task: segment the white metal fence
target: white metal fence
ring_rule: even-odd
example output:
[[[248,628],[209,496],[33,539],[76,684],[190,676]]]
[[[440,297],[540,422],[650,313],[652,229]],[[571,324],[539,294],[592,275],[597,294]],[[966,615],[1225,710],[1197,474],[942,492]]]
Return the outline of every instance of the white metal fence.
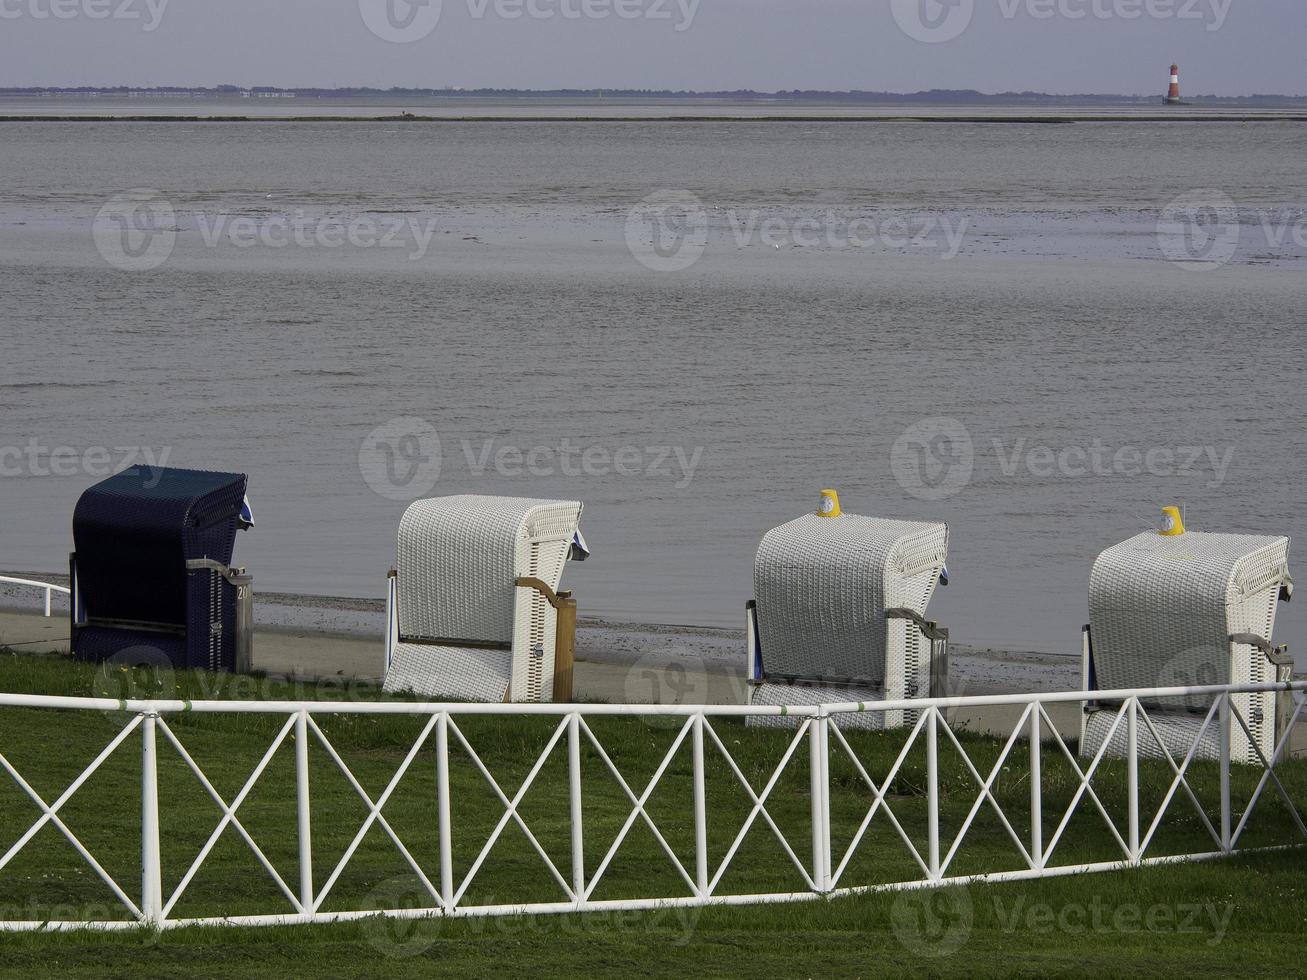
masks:
[[[13,585],[32,588],[44,591],[44,617],[50,617],[52,612],[52,593],[57,592],[63,595],[70,595],[70,588],[49,583],[7,576],[0,576],[0,585]]]
[[[1112,727],[1127,732],[1125,825],[1113,820],[1094,787],[1111,736],[1093,759],[1081,760],[1058,732],[1047,710],[1054,705],[1079,704],[1091,696],[1081,692],[806,706],[492,705],[378,702],[132,701],[0,694],[0,712],[26,708],[121,713],[125,724],[82,773],[52,802],[38,794],[0,748],[0,766],[40,810],[40,816],[0,857],[0,886],[6,866],[47,824],[58,830],[114,895],[130,919],[92,921],[2,921],[0,930],[173,927],[195,924],[257,925],[338,921],[369,917],[473,916],[797,901],[876,890],[928,887],[977,880],[1010,880],[1222,857],[1236,852],[1253,813],[1269,788],[1284,802],[1296,832],[1275,847],[1303,844],[1307,828],[1277,769],[1288,755],[1291,734],[1304,708],[1307,683],[1093,692],[1096,703],[1121,702]],[[95,772],[130,738],[141,739],[140,888],[117,882],[64,822],[59,812]],[[1259,753],[1260,766],[1232,768],[1260,776],[1241,813],[1232,806],[1229,753],[1219,760],[1219,816],[1213,822],[1188,777],[1203,734],[1214,727],[1227,745],[1233,726],[1249,727],[1230,695],[1267,690],[1294,692],[1294,715],[1270,758]],[[285,718],[276,735],[238,794],[224,799],[167,722],[181,713],[259,714]],[[226,829],[235,830],[276,885],[286,905],[281,913],[251,914],[238,908],[207,918],[177,918],[173,911]],[[170,894],[164,894],[160,853],[160,827],[176,816],[159,806],[158,742],[170,744],[221,812],[221,820]],[[383,792],[374,797],[367,792],[314,718],[377,714],[414,716],[426,722]],[[364,838],[376,826],[389,838],[425,891],[423,908],[323,909]],[[240,821],[240,808],[287,739],[294,745],[296,803],[282,825],[297,837],[298,866],[288,882]],[[461,723],[471,716],[548,716],[557,724],[520,788],[508,794],[466,738]],[[367,808],[367,816],[340,860],[329,869],[314,866],[309,750],[328,756]],[[520,828],[558,891],[558,901],[473,905],[467,894],[510,822]],[[505,810],[467,872],[457,875],[452,851],[450,751],[465,752]],[[438,829],[439,853],[429,875],[382,812],[414,760],[434,743],[436,782],[430,818]],[[648,828],[684,887],[679,893],[601,902],[593,896],[636,822]],[[647,785],[631,786],[588,722],[609,715],[669,719],[676,736]],[[571,865],[557,867],[518,809],[553,753],[567,754]],[[718,886],[757,821],[769,826],[803,883],[801,890],[727,895]],[[582,804],[582,750],[603,762],[631,809],[599,862],[586,864],[586,835],[599,832]],[[750,799],[748,816],[720,861],[710,861],[705,759],[716,753]],[[916,711],[915,725],[876,738],[902,738],[902,746],[886,775],[874,779],[841,729],[840,718],[853,712]],[[750,715],[789,715],[795,726],[779,762],[760,788],[749,781],[728,745],[736,739],[767,737],[762,729],[734,727],[724,739],[721,720]],[[682,749],[688,740],[693,800],[679,830],[694,837],[694,863],[682,862],[647,809],[650,796],[673,765],[685,766]],[[767,808],[781,775],[805,749],[809,760],[811,853],[800,858]],[[920,874],[899,881],[849,882],[850,865],[875,820],[893,827]],[[952,711],[990,707],[1013,709],[1020,714],[987,774],[975,765],[948,719]],[[964,876],[949,874],[987,802],[1021,858],[1011,869]],[[1213,699],[1201,730],[1183,760],[1167,752],[1143,701],[1196,695]],[[846,848],[832,846],[831,763],[844,755],[850,760],[870,804]],[[956,836],[940,834],[941,743],[956,750],[979,791]],[[1102,817],[1120,857],[1089,863],[1052,864],[1077,811],[1090,806]],[[890,788],[911,752],[925,747],[925,851],[893,810]],[[1193,804],[1212,846],[1181,854],[1151,855],[1159,826],[1180,793]],[[1140,742],[1147,738],[1161,745],[1170,785],[1157,811],[1140,805]],[[1022,754],[1029,773],[1029,814],[1013,824],[993,791],[1001,770]],[[1075,788],[1068,808],[1045,806],[1045,760],[1049,753],[1068,762]]]

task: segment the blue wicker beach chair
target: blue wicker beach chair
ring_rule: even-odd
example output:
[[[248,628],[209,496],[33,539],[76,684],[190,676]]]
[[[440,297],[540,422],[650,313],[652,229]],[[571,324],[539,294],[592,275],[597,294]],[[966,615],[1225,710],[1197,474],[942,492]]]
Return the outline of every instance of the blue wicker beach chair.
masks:
[[[937,584],[948,584],[945,568],[948,534],[945,524],[877,519],[842,513],[835,491],[824,491],[820,510],[768,531],[759,546],[754,565],[754,597],[747,609],[748,672],[752,704],[801,705],[834,702],[893,700],[944,695],[947,681],[947,631],[923,617]],[[914,712],[898,710],[843,716],[840,724],[855,727],[896,727],[915,720]],[[791,720],[769,717],[750,717],[749,724],[779,725]]]
[[[136,467],[124,471],[84,491],[76,506],[73,521],[74,548],[70,561],[72,588],[72,650],[77,657],[91,661],[124,658],[159,664],[161,658],[178,668],[246,671],[250,665],[252,582],[244,569],[230,567],[237,530],[252,524],[245,498],[246,475],[168,468]]]

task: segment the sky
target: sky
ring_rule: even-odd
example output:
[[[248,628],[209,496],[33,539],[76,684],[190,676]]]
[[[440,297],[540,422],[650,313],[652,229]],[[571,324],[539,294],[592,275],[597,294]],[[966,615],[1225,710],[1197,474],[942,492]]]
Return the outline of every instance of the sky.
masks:
[[[163,85],[586,88],[920,91],[932,88],[1153,95],[1165,92],[1171,62],[1179,62],[1185,95],[1307,94],[1307,63],[1300,52],[1307,30],[1305,0],[415,0],[23,0],[0,0],[0,86]]]

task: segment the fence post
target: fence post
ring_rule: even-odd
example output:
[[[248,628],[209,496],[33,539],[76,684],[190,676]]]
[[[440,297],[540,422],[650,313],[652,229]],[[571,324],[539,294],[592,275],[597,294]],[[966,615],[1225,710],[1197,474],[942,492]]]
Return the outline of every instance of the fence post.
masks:
[[[1128,819],[1128,845],[1130,862],[1137,864],[1140,860],[1139,845],[1138,715],[1139,705],[1137,697],[1132,697],[1128,703],[1127,726],[1127,797]]]
[[[829,893],[832,889],[832,854],[831,835],[829,730],[831,719],[823,706],[819,717],[821,746],[820,757],[821,770],[822,834],[822,890]]]
[[[1030,717],[1030,795],[1031,817],[1031,855],[1033,862],[1032,869],[1039,870],[1044,867],[1042,819],[1041,733],[1040,706],[1036,703]]]
[[[938,709],[933,706],[928,709],[927,739],[928,821],[928,866],[931,879],[940,878],[939,815],[938,733]]]
[[[579,713],[574,712],[569,715],[568,726],[569,782],[571,833],[572,886],[578,905],[584,901],[585,881],[583,841],[583,814],[582,810],[580,736]]]
[[[161,926],[163,919],[156,742],[157,714],[147,713],[144,717],[142,728],[142,818],[141,822],[142,890],[141,912],[144,924],[157,928]]]
[[[694,815],[696,850],[696,888],[701,898],[707,896],[709,882],[708,875],[707,835],[706,826],[706,797],[704,743],[704,716],[701,712],[694,717],[692,731]]]
[[[1232,850],[1231,833],[1231,798],[1230,775],[1231,723],[1231,707],[1230,694],[1227,690],[1220,696],[1219,707],[1219,719],[1220,737],[1219,754],[1220,766],[1221,844],[1222,850],[1228,853]]]
[[[819,706],[817,715],[811,719],[809,731],[811,818],[813,858],[812,863],[813,870],[812,877],[816,890],[823,893],[829,890],[828,880],[829,876],[829,813],[827,807],[828,771],[825,741],[825,725],[828,720],[823,706]]]
[[[300,903],[309,915],[315,915],[313,881],[308,751],[307,712],[302,710],[297,713],[295,727],[297,818]]]
[[[440,883],[441,899],[445,912],[452,911],[453,899],[453,879],[450,807],[448,729],[449,716],[447,712],[441,712],[437,724],[437,773],[438,817],[440,868]]]

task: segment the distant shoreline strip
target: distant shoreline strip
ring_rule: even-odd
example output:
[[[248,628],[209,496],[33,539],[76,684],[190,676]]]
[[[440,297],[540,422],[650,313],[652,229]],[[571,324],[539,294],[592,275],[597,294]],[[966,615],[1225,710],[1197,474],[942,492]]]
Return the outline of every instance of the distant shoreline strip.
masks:
[[[1202,115],[1165,113],[1144,115],[929,116],[901,115],[816,116],[806,115],[727,116],[682,115],[639,116],[503,116],[499,115],[455,116],[402,115],[372,116],[309,115],[275,116],[160,115],[0,115],[0,123],[44,122],[49,123],[475,123],[622,123],[801,123],[806,124],[887,123],[985,124],[1164,123],[1240,123],[1307,122],[1307,114]]]

